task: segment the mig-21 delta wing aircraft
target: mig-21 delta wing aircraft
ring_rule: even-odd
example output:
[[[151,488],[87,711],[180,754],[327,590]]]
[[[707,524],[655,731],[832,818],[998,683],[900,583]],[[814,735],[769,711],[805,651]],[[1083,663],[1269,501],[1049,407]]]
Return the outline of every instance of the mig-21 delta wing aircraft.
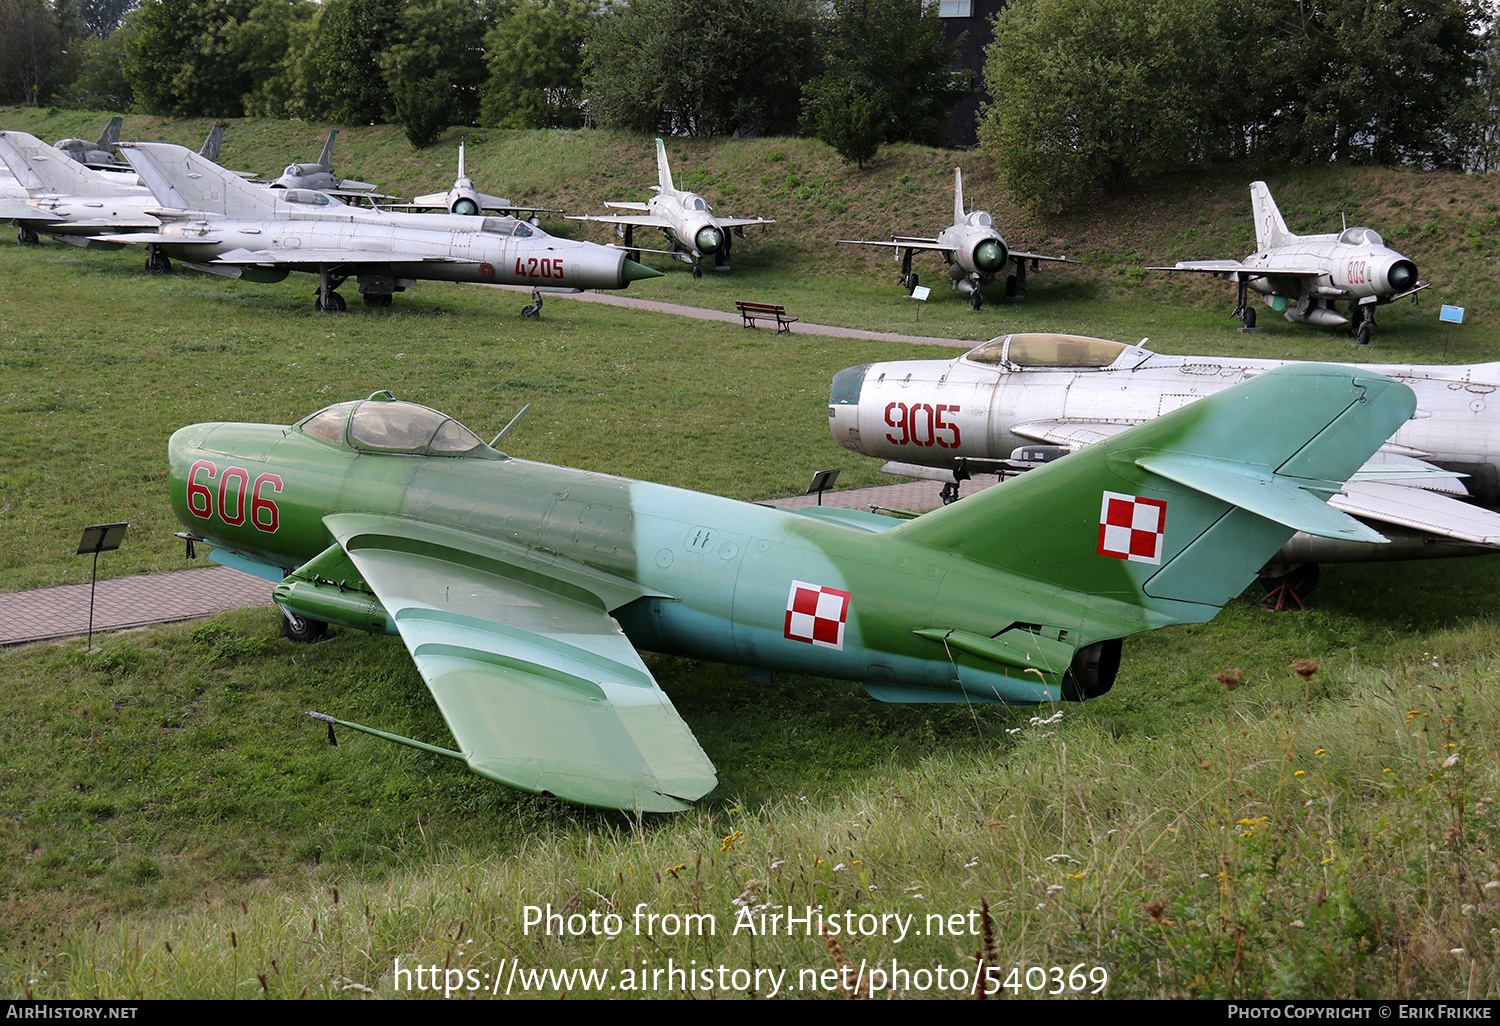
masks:
[[[570,215],[570,219],[613,224],[620,227],[625,249],[634,255],[642,251],[634,245],[634,227],[656,227],[662,231],[669,248],[663,252],[693,266],[693,277],[700,278],[702,274],[701,262],[704,256],[713,256],[715,270],[728,270],[732,241],[731,233],[744,237],[744,226],[776,223],[763,218],[720,218],[700,195],[675,188],[663,141],[656,138],[659,183],[651,188],[656,194],[646,203],[622,201],[606,202],[605,206],[641,213],[620,215]]]
[[[1026,262],[1031,261],[1033,270],[1040,270],[1040,262],[1079,263],[1064,256],[1051,256],[1011,250],[996,229],[991,215],[982,209],[965,213],[961,169],[955,168],[954,222],[935,238],[895,236],[889,241],[839,240],[839,244],[848,244],[891,247],[901,262],[900,282],[910,294],[919,286],[919,275],[911,269],[913,255],[920,250],[938,252],[946,262],[951,286],[969,297],[972,309],[978,312],[983,306],[982,287],[993,282],[1009,260],[1014,263],[1015,273],[1007,278],[1006,298],[1024,295],[1026,280]]]
[[[312,638],[329,622],[401,636],[455,737],[456,751],[380,735],[456,759],[501,784],[584,804],[630,810],[675,811],[714,788],[714,768],[636,650],[858,681],[886,701],[1036,703],[1101,695],[1114,681],[1123,637],[1163,625],[1209,621],[1295,531],[1378,542],[1379,535],[1324,503],[1415,409],[1411,389],[1378,375],[1342,367],[1304,365],[1277,369],[998,487],[910,521],[827,507],[794,512],[506,456],[442,413],[382,394],[329,407],[291,426],[220,423],[183,427],[169,444],[171,502],[190,539],[214,545],[216,561],[272,579],[288,636]]]
[[[534,225],[539,224],[538,213],[562,213],[558,209],[521,206],[512,203],[509,199],[479,192],[473,181],[466,172],[465,144],[461,140],[459,149],[457,175],[453,186],[445,192],[417,196],[409,203],[384,204],[383,209],[413,211],[438,210],[453,214],[472,216],[488,213],[519,217],[523,214],[529,215],[528,220]]]
[[[552,291],[624,288],[630,281],[660,276],[659,272],[627,259],[623,251],[590,243],[559,239],[514,218],[478,218],[445,214],[390,213],[348,206],[323,192],[301,189],[270,189],[247,182],[182,147],[155,143],[122,144],[122,150],[165,209],[160,231],[112,236],[110,240],[148,245],[148,267],[174,257],[194,269],[258,282],[280,282],[295,270],[319,275],[316,308],[327,311],[346,309],[337,287],[355,277],[367,306],[388,306],[393,294],[423,280],[525,285]]]
[[[1227,260],[1182,261],[1170,267],[1152,267],[1148,270],[1211,273],[1238,284],[1234,315],[1243,321],[1243,330],[1254,330],[1257,316],[1247,297],[1249,288],[1261,293],[1266,304],[1293,322],[1335,328],[1353,322],[1358,344],[1368,344],[1373,333],[1375,308],[1412,295],[1429,286],[1419,282],[1417,268],[1411,260],[1386,246],[1382,237],[1372,229],[1361,227],[1345,228],[1342,232],[1302,236],[1291,234],[1265,182],[1256,181],[1250,186],[1258,251],[1241,261]],[[1339,314],[1333,305],[1340,299],[1350,303],[1350,317]]]
[[[830,430],[840,446],[886,461],[889,472],[942,481],[945,502],[956,498],[960,481],[979,473],[1010,474],[1093,444],[1235,384],[1296,362],[1228,357],[1172,356],[1108,340],[1053,334],[1016,334],[999,337],[956,359],[883,362],[848,368],[834,377],[829,401]],[[1500,363],[1471,366],[1361,365],[1360,371],[1385,375],[1412,388],[1417,396],[1417,416],[1398,427],[1371,464],[1346,483],[1329,504],[1376,525],[1394,543],[1376,546],[1297,536],[1265,570],[1262,579],[1274,584],[1297,567],[1296,591],[1308,592],[1318,563],[1488,554],[1500,549],[1500,515],[1461,500],[1470,493],[1492,503],[1500,499]],[[1455,479],[1467,474],[1468,488]]]

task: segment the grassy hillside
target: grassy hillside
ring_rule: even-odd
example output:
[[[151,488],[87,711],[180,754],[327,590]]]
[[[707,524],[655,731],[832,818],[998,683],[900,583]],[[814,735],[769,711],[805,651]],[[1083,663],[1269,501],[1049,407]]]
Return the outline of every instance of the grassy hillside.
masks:
[[[1500,607],[1492,559],[1327,568],[1311,612],[1273,616],[1241,598],[1212,623],[1130,638],[1119,682],[1103,699],[1056,711],[879,705],[855,685],[793,677],[751,681],[739,670],[652,655],[649,665],[720,770],[721,784],[690,815],[633,821],[499,789],[447,762],[345,732],[331,749],[309,707],[442,744],[448,733],[399,640],[338,632],[316,647],[285,644],[269,609],[112,637],[91,655],[78,642],[0,651],[0,743],[9,753],[0,793],[0,990],[9,996],[404,996],[395,961],[490,975],[541,970],[653,971],[668,964],[790,972],[782,993],[840,993],[818,974],[845,966],[974,972],[976,953],[1014,997],[1050,989],[1052,967],[1108,974],[1103,996],[1484,997],[1500,991],[1493,931],[1500,930],[1500,708],[1494,683]],[[102,573],[186,567],[165,500],[164,441],[176,426],[203,419],[290,420],[329,402],[387,387],[493,433],[526,401],[537,405],[506,446],[523,456],[752,498],[801,490],[812,470],[842,464],[850,486],[883,480],[832,443],[825,426],[828,379],[842,366],[943,350],[758,331],[550,298],[540,322],[520,320],[521,293],[427,283],[386,309],[315,314],[310,277],[257,286],[199,274],[144,275],[140,253],[18,247],[6,232],[0,259],[0,588],[87,579],[72,550],[82,524],[128,518],[133,532]],[[778,299],[806,320],[979,339],[1021,328],[1072,330],[1152,344],[1165,351],[1327,358],[1352,354],[1346,337],[1263,317],[1264,334],[1234,332],[1228,286],[1150,274],[1142,264],[1246,254],[1252,244],[1246,174],[1183,177],[1045,224],[1008,205],[976,155],[895,147],[862,174],[811,141],[671,142],[675,170],[723,211],[778,218],[738,246],[734,271],[695,282],[680,264],[630,293],[729,309],[734,298]],[[1416,261],[1439,294],[1383,312],[1372,360],[1489,361],[1495,179],[1327,169],[1265,176],[1299,232],[1367,221]],[[901,297],[890,258],[832,245],[833,239],[934,231],[949,222],[953,164],[963,160],[969,201],[992,209],[1011,243],[1089,261],[1035,276],[1030,301],[973,313],[943,291],[921,310]],[[471,132],[470,168],[482,189],[574,212],[600,212],[603,199],[643,199],[655,172],[650,140],[608,133]],[[457,137],[416,154],[394,128],[346,129],[338,170],[409,195],[451,183]],[[923,931],[904,940],[731,932],[740,908],[913,916]],[[228,126],[223,162],[268,174],[318,153],[325,126],[244,121]],[[47,137],[97,136],[105,115],[8,110],[0,123]],[[622,918],[549,937],[525,926],[527,905]],[[713,938],[638,928],[633,910],[717,916]],[[208,124],[127,118],[125,135],[198,145]],[[964,993],[930,976],[891,984],[901,997]],[[1437,325],[1438,298],[1468,306],[1469,324]],[[546,227],[591,237],[595,227],[557,220]],[[526,993],[584,992],[550,979]],[[745,993],[733,977],[696,993]],[[1289,664],[1307,658],[1321,667],[1304,679]]]
[[[735,250],[737,272],[696,282],[683,273],[638,285],[639,294],[728,308],[750,288],[756,299],[793,303],[803,318],[848,325],[977,339],[1016,329],[1090,330],[1111,323],[1077,311],[1091,301],[1111,301],[1136,337],[1151,335],[1162,348],[1288,356],[1310,337],[1332,343],[1342,336],[1288,323],[1262,309],[1263,336],[1250,338],[1234,333],[1232,286],[1212,280],[1147,272],[1144,266],[1186,259],[1242,257],[1255,247],[1247,187],[1252,176],[1267,179],[1292,230],[1301,233],[1337,231],[1342,223],[1370,225],[1414,261],[1433,290],[1381,312],[1383,359],[1464,362],[1478,357],[1467,342],[1500,319],[1489,300],[1500,250],[1500,176],[1339,167],[1286,171],[1225,168],[1173,176],[1049,221],[1036,218],[1003,195],[983,154],[888,146],[864,171],[845,164],[823,143],[799,139],[746,140],[672,140],[668,148],[679,185],[701,192],[721,213],[776,218],[778,224],[748,231]],[[647,198],[656,176],[653,145],[644,137],[597,131],[522,132],[480,129],[456,131],[426,150],[414,151],[395,126],[341,127],[335,165],[340,173],[406,196],[445,189],[454,179],[458,138],[468,138],[468,169],[480,188],[523,202],[579,213],[602,213],[604,200]],[[968,206],[989,209],[1011,246],[1083,259],[1083,267],[1046,268],[1032,277],[1031,302],[1014,306],[993,301],[983,314],[971,315],[957,295],[939,288],[919,319],[895,283],[897,266],[885,251],[835,246],[837,239],[933,234],[951,222],[953,167],[964,164]],[[227,166],[275,177],[288,162],[315,160],[330,125],[245,119],[227,124],[221,161]],[[13,109],[0,112],[0,123],[53,140],[69,135],[96,136],[108,116],[84,112]],[[127,116],[123,136],[198,146],[212,122]],[[609,241],[606,227],[558,219],[544,225],[558,234]],[[1465,305],[1469,321],[1460,329],[1436,324],[1438,303]],[[940,285],[938,259],[927,256],[916,264],[926,281]]]

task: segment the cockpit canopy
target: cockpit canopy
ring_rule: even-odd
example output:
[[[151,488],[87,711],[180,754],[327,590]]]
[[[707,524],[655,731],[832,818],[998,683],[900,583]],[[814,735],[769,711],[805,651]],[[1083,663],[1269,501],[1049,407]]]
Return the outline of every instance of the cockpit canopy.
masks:
[[[967,218],[967,224],[971,226],[989,228],[993,228],[994,224],[992,216],[987,212],[983,210],[971,212]]]
[[[1018,333],[995,339],[967,353],[964,358],[980,364],[1046,368],[1100,368],[1110,366],[1130,347],[1118,342],[1096,338],[1053,333]]]
[[[484,217],[479,229],[482,233],[506,237],[527,238],[547,235],[539,228],[513,217]]]
[[[1358,246],[1362,245],[1383,246],[1384,242],[1382,237],[1372,229],[1361,227],[1352,227],[1344,230],[1340,235],[1338,241],[1343,244]]]
[[[305,189],[286,189],[282,198],[287,202],[297,204],[313,206],[342,205],[339,201],[322,192]]]
[[[709,208],[705,201],[700,197],[694,196],[690,201],[688,205],[691,210],[702,211],[706,212]]]
[[[295,430],[316,440],[334,446],[351,448],[361,452],[438,456],[497,455],[476,435],[456,420],[440,412],[414,403],[396,400],[387,393],[377,393],[366,400],[340,403],[318,411],[295,425]]]

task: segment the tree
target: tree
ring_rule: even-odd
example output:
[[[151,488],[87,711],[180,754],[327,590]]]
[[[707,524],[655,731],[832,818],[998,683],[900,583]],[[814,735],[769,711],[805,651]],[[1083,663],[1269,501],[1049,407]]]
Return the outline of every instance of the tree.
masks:
[[[873,103],[878,113],[878,134],[885,139],[941,146],[950,142],[948,124],[952,109],[972,92],[971,75],[951,71],[958,56],[959,45],[946,43],[937,5],[919,0],[834,0],[826,47],[826,74],[806,89],[805,98],[826,112],[842,110],[847,118],[856,94]],[[834,86],[835,78],[846,84]]]
[[[136,0],[78,0],[78,13],[91,35],[100,38],[108,37],[123,23],[126,16],[136,5]]]
[[[520,128],[577,128],[584,123],[582,56],[584,43],[594,19],[594,8],[584,0],[523,0],[484,37],[489,75],[483,88],[481,123],[495,127]]]
[[[306,64],[320,7],[309,0],[260,0],[237,29],[235,48],[243,69],[254,84],[242,99],[246,115],[277,118],[304,117],[310,115],[315,105],[309,102]]]
[[[804,94],[803,127],[819,139],[835,149],[846,162],[853,162],[860,168],[875,156],[883,139],[882,125],[884,114],[875,98],[848,78],[831,75],[826,75],[808,86]]]
[[[717,136],[794,130],[799,116],[802,82],[817,74],[816,17],[812,0],[739,0],[733,4],[714,0],[634,0],[599,19],[585,46],[587,92],[591,109],[598,124],[648,133]]]
[[[368,124],[386,121],[394,105],[378,58],[397,39],[402,10],[401,0],[329,0],[321,6],[313,31],[313,37],[306,55],[304,75],[307,104],[311,115],[347,124]]]
[[[132,30],[128,23],[103,37],[94,37],[84,41],[82,66],[74,85],[74,99],[83,108],[122,112],[131,110],[135,95],[124,71],[126,40]]]
[[[148,113],[167,116],[237,117],[243,114],[242,97],[254,86],[255,69],[245,70],[236,49],[240,43],[238,26],[250,13],[256,0],[146,0],[132,19],[133,31],[125,40],[124,70],[139,105]]]
[[[0,0],[0,95],[6,102],[36,105],[44,91],[44,85],[62,64],[64,58],[56,16],[42,0]]]
[[[997,17],[995,37],[985,60],[986,86],[994,100],[981,112],[980,144],[992,153],[1003,181],[1014,195],[1042,208],[1055,208],[1092,189],[1119,190],[1128,180],[1204,154],[1222,144],[1222,120],[1214,110],[1224,47],[1219,0],[1016,0]]]
[[[1247,93],[1259,101],[1250,127],[1260,156],[1300,163],[1338,162],[1459,166],[1467,141],[1461,122],[1478,87],[1484,38],[1477,30],[1485,18],[1475,0],[1408,0],[1402,3],[1371,3],[1366,0],[1278,0],[1272,3],[1248,5],[1243,15],[1244,39],[1267,56],[1249,64],[1244,80]]]
[[[482,9],[470,0],[417,0],[403,9],[396,38],[378,60],[398,118],[405,127],[409,141],[417,148],[432,144],[451,123],[472,124],[479,114],[479,91],[485,77],[482,44],[485,33]]]

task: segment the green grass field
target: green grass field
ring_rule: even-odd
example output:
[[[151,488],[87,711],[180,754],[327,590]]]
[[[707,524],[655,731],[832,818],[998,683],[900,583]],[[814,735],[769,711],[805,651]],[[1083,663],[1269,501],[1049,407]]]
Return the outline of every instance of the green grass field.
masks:
[[[649,665],[720,771],[721,785],[690,814],[639,821],[511,793],[439,760],[344,731],[331,749],[310,708],[444,745],[448,733],[399,640],[339,632],[313,647],[282,642],[272,609],[114,636],[89,655],[78,641],[2,651],[0,792],[0,991],[11,997],[386,997],[429,994],[395,967],[438,966],[457,992],[589,996],[583,981],[527,973],[598,971],[607,996],[768,995],[839,996],[860,966],[887,973],[876,996],[964,996],[979,978],[999,996],[1043,996],[1058,968],[1108,997],[1494,997],[1500,906],[1494,560],[1328,567],[1309,613],[1270,615],[1242,597],[1211,623],[1129,638],[1120,679],[1107,697],[1054,711],[880,705],[854,684],[797,678],[751,681],[738,669],[652,656]],[[126,547],[100,561],[110,575],[185,568],[165,494],[165,438],[179,425],[212,418],[287,422],[330,402],[389,388],[492,434],[525,402],[535,406],[505,446],[520,455],[752,499],[800,492],[814,469],[844,465],[843,486],[884,483],[873,461],[854,464],[826,432],[827,382],[839,368],[876,359],[943,356],[940,348],[766,332],[550,298],[540,323],[520,320],[523,293],[427,283],[385,309],[315,314],[310,277],[257,286],[197,274],[145,275],[139,253],[19,246],[0,238],[0,587],[10,590],[86,580],[87,564],[71,554],[84,524],[129,519]],[[631,294],[728,310],[736,298],[781,302],[805,321],[981,340],[1009,330],[1064,330],[1148,343],[1159,350],[1335,360],[1356,354],[1346,337],[1263,317],[1264,334],[1234,332],[1228,286],[1143,273],[1142,264],[1245,254],[1252,247],[1245,173],[1172,180],[1055,223],[1040,223],[996,196],[980,157],[900,147],[860,174],[811,141],[672,142],[675,171],[725,211],[779,219],[738,244],[734,271],[695,282],[680,264]],[[1421,299],[1382,311],[1378,345],[1361,360],[1454,363],[1492,360],[1495,179],[1332,169],[1265,175],[1295,231],[1369,221],[1438,285]],[[950,215],[952,165],[964,160],[969,202],[989,207],[1013,244],[1089,261],[1035,276],[1030,300],[974,313],[943,289],[920,312],[901,296],[890,259],[832,245],[833,239],[937,231]],[[471,132],[470,168],[482,189],[579,213],[642,194],[655,175],[649,140],[612,134]],[[395,130],[370,127],[341,135],[340,172],[410,194],[449,184],[457,137],[415,154]],[[325,127],[248,121],[228,126],[223,162],[264,172],[316,156]],[[751,933],[738,915],[811,907],[914,924],[908,937]],[[4,124],[52,138],[97,134],[101,115],[9,110]],[[125,134],[198,144],[207,124],[128,118]],[[594,922],[550,936],[526,925],[527,905]],[[1439,300],[1468,307],[1467,325],[1437,324]],[[669,968],[714,969],[713,980],[652,974]],[[1288,668],[1307,658],[1321,666],[1307,681]],[[597,226],[545,224],[584,238]],[[1239,670],[1233,691],[1213,676]]]

